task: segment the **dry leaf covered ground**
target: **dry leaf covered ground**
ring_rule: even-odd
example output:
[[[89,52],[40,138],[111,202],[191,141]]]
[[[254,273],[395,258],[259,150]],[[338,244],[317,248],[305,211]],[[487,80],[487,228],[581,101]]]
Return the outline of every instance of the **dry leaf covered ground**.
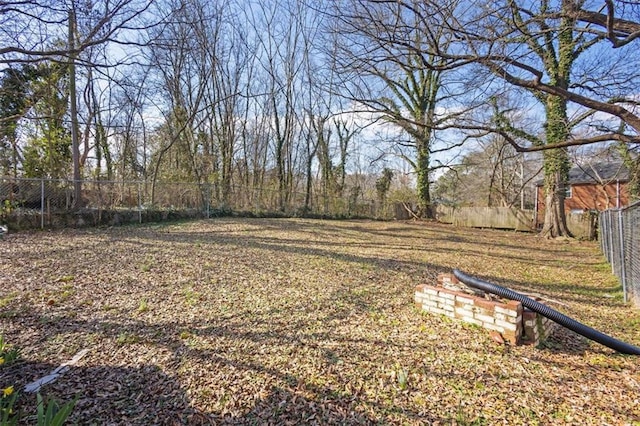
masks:
[[[518,290],[538,293],[562,303],[563,313],[623,340],[640,346],[640,312],[622,303],[620,288],[594,242],[550,241],[529,234],[484,230],[459,229],[434,223],[300,220],[296,219],[219,219],[182,223],[13,234],[0,241],[0,334],[23,351],[21,361],[0,369],[0,387],[12,384],[19,388],[44,375],[85,347],[90,353],[55,383],[45,386],[43,393],[65,401],[80,395],[71,420],[81,424],[631,424],[640,423],[640,358],[619,354],[567,331],[560,332],[544,348],[497,346],[484,330],[442,317],[423,314],[413,304],[414,286],[423,283],[434,283],[437,273],[457,268]],[[20,403],[28,409],[29,397]]]

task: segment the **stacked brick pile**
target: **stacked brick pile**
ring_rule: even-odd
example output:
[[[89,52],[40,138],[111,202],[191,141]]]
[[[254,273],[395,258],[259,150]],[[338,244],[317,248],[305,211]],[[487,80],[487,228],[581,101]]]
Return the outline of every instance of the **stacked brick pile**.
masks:
[[[453,274],[439,274],[436,287],[424,284],[417,286],[415,290],[415,302],[417,306],[425,311],[435,314],[443,315],[477,325],[486,329],[500,333],[504,340],[514,345],[528,343],[537,345],[551,334],[555,323],[540,315],[523,307],[520,302],[510,301],[491,300],[456,289],[464,285],[458,282]]]

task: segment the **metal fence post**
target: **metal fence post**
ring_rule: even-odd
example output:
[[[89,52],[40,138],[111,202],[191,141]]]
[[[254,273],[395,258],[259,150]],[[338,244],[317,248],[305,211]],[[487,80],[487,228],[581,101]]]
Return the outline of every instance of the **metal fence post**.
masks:
[[[625,278],[630,301],[634,303],[636,306],[640,306],[640,202],[626,208],[624,217],[625,221],[625,238],[627,250],[627,256],[626,274]]]
[[[604,212],[600,212],[598,219],[598,231],[599,233],[598,238],[601,248],[602,253],[606,256],[607,251],[606,248],[605,238],[606,234],[605,213]]]
[[[624,231],[624,227],[623,212],[620,208],[618,211],[618,224],[620,245],[620,272],[619,276],[621,280],[623,288],[623,296],[625,304],[628,300],[628,297],[626,285],[626,273],[625,250]]]
[[[599,226],[600,236],[599,236],[601,244],[603,254],[608,258],[608,247],[607,243],[608,237],[608,230],[606,222],[606,212],[600,212],[600,219]]]
[[[612,273],[616,276],[615,261],[615,257],[613,237],[613,223],[610,212],[607,216],[608,230],[608,238],[609,252],[608,257],[612,267]]]

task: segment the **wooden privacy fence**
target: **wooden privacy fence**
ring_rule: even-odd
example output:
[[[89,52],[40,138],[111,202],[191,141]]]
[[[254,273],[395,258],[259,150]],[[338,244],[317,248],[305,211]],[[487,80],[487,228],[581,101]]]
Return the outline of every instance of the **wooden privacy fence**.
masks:
[[[521,231],[530,231],[534,230],[533,218],[534,214],[534,210],[522,210],[514,208],[504,207],[455,207],[438,205],[436,209],[436,219],[441,222],[446,223],[450,223],[456,226],[469,227],[503,229],[511,229]]]
[[[534,211],[507,207],[457,207],[438,205],[436,209],[436,219],[441,222],[463,227],[469,227],[503,229],[522,231],[537,231],[534,221]],[[592,240],[596,237],[597,216],[589,212],[574,213],[569,211],[566,216],[568,227],[574,237]]]

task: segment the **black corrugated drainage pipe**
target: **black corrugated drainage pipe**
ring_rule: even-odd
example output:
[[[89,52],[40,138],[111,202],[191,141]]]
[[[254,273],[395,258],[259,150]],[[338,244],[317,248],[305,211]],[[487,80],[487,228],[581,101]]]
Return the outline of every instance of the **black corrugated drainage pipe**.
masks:
[[[636,346],[620,341],[581,323],[530,298],[514,291],[479,279],[468,275],[458,270],[452,271],[458,280],[471,287],[475,288],[509,299],[519,301],[524,306],[579,334],[608,347],[620,353],[625,354],[640,355],[640,348]]]

